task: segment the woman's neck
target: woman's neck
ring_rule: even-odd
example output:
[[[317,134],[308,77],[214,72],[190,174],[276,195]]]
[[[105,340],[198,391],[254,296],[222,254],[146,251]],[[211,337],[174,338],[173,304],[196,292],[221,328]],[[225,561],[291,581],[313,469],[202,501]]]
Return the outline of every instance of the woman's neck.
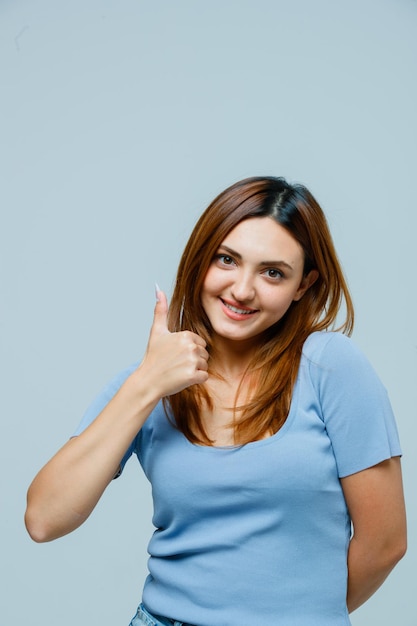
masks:
[[[235,382],[239,383],[248,370],[256,351],[256,346],[252,345],[243,345],[238,342],[231,342],[217,341],[212,345],[210,360],[210,368],[213,373],[232,383]]]

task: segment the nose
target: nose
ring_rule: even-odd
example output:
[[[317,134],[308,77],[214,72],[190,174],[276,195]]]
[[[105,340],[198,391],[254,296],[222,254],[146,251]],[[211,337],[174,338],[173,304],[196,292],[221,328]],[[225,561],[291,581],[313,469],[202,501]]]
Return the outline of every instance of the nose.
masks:
[[[254,277],[250,273],[241,271],[236,273],[234,282],[231,288],[231,294],[234,299],[238,302],[244,303],[245,302],[250,302],[254,299],[255,295],[255,290]]]

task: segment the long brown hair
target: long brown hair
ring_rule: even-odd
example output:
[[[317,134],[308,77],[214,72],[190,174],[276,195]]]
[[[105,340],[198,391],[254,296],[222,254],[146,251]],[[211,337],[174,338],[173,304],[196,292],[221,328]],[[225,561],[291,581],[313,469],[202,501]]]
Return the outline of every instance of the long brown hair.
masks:
[[[211,326],[203,308],[200,297],[205,277],[217,249],[232,229],[241,222],[252,217],[271,217],[287,230],[301,246],[304,252],[304,276],[312,270],[318,271],[318,278],[299,301],[294,301],[282,319],[264,333],[247,371],[251,373],[249,379],[255,387],[248,402],[238,408],[240,417],[234,424],[235,440],[239,445],[260,439],[267,434],[277,432],[286,420],[300,361],[303,343],[312,332],[333,329],[351,334],[354,320],[353,305],[324,214],[316,200],[304,185],[290,184],[283,178],[269,177],[251,177],[236,183],[219,194],[200,217],[189,239],[179,264],[168,317],[169,329],[173,332],[191,330],[205,339],[209,353],[211,348]],[[203,401],[211,408],[211,401],[203,386],[195,385],[163,400],[169,417],[191,442],[212,445],[199,417]],[[345,308],[343,322],[335,329],[336,318],[344,302]]]

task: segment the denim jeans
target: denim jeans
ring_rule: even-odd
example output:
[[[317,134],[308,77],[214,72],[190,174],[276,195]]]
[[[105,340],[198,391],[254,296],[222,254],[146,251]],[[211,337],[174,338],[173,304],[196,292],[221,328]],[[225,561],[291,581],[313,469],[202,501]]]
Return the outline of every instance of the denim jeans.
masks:
[[[129,625],[130,626],[193,626],[188,624],[172,619],[161,616],[156,616],[149,613],[142,604],[140,604],[136,614]]]

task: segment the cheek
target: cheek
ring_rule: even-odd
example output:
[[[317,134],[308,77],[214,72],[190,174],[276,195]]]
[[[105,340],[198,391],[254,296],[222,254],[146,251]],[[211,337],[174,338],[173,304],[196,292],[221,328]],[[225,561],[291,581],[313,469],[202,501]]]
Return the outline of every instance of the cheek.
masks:
[[[203,308],[206,308],[207,303],[209,299],[213,292],[213,285],[212,274],[209,269],[206,275],[206,276],[202,285],[201,293],[200,297]]]
[[[203,301],[205,297],[209,291],[211,282],[209,272],[208,272],[205,277],[202,285],[201,294],[201,298]]]
[[[283,315],[291,306],[293,302],[297,290],[292,288],[280,293],[278,298],[276,295],[273,299],[271,299],[269,308],[273,312],[279,317]]]
[[[222,274],[214,268],[210,268],[207,272],[203,283],[202,290],[202,295],[204,298],[204,294],[210,294],[215,293],[217,289],[221,286],[222,282],[221,277],[222,279]]]

